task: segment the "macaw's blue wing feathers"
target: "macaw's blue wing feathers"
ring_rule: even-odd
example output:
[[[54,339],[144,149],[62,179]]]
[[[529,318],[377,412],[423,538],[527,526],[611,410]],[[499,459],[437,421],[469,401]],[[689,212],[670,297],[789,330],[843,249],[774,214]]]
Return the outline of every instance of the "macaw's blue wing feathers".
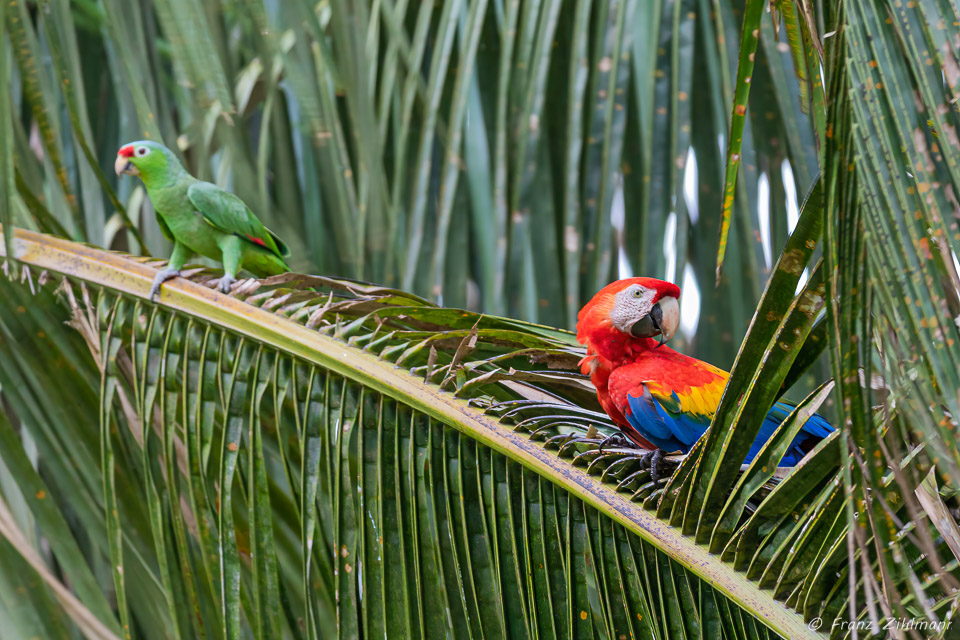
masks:
[[[647,383],[627,393],[624,415],[630,424],[645,438],[658,447],[668,452],[679,451],[686,453],[708,428],[713,417],[713,413],[685,410],[683,400],[675,391],[668,396],[652,392]],[[833,427],[820,415],[814,414],[808,420],[790,445],[778,466],[794,466],[822,439],[833,431]],[[766,416],[744,461],[748,463],[754,458],[795,406],[787,401],[780,401],[773,406]]]
[[[220,230],[234,234],[273,253],[281,259],[289,255],[289,251],[282,241],[261,223],[240,198],[208,182],[196,182],[190,186],[187,192],[189,200],[210,224]]]
[[[813,414],[806,422],[801,430],[801,434],[811,435],[821,439],[826,437],[836,429],[819,414]],[[767,415],[767,419],[776,419],[778,424],[785,420],[788,415],[796,408],[796,404],[786,400],[782,400],[775,403]]]
[[[820,414],[813,414],[806,422],[792,442],[778,466],[792,466],[796,464],[821,440],[830,434],[834,429]],[[756,438],[749,451],[745,462],[750,462],[756,455],[764,443],[772,436],[774,432],[794,409],[796,405],[786,400],[782,400],[775,403],[767,414]]]
[[[668,452],[679,451],[686,453],[692,445],[704,432],[709,426],[712,416],[684,412],[680,398],[674,392],[669,396],[654,395],[645,384],[626,395],[628,411],[624,412],[627,419],[647,440]]]
[[[669,348],[634,342],[628,344],[621,364],[617,365],[610,359],[598,362],[596,356],[591,364],[591,378],[596,386],[601,404],[620,426],[626,424],[648,442],[667,452],[689,452],[694,444],[709,428],[719,407],[729,379],[729,374],[709,364],[681,354]],[[790,444],[779,466],[793,465],[834,429],[821,417],[813,414]],[[744,459],[748,462],[753,459],[793,409],[794,404],[781,400],[772,407],[759,426],[757,435]],[[609,340],[610,332],[602,328],[594,330],[600,338]],[[589,325],[580,337],[593,345]],[[755,426],[743,424],[743,429]]]

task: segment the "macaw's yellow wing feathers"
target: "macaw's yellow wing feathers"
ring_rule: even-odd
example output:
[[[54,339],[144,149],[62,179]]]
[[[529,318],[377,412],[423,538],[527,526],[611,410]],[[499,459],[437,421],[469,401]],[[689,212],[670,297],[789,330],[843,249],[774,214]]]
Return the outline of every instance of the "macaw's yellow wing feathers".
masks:
[[[687,451],[709,426],[719,404],[728,376],[725,372],[703,363],[691,364],[695,361],[673,357],[661,360],[650,358],[620,367],[611,374],[609,384],[611,397],[628,422],[648,440],[665,451]]]
[[[703,418],[707,423],[712,420],[721,399],[727,380],[726,375],[721,375],[710,382],[699,386],[691,386],[683,384],[671,384],[666,381],[651,381],[647,383],[647,387],[653,397],[670,413],[679,414],[683,413],[692,417]]]

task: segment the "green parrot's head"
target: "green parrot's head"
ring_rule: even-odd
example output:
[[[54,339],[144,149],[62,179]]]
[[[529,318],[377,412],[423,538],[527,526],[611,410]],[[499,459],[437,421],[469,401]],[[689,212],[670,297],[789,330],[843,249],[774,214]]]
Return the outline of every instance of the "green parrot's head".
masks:
[[[171,171],[181,166],[179,162],[171,151],[160,143],[149,141],[136,141],[124,145],[119,149],[115,164],[116,174],[139,175],[145,184],[149,185],[153,181],[168,176],[177,171]]]

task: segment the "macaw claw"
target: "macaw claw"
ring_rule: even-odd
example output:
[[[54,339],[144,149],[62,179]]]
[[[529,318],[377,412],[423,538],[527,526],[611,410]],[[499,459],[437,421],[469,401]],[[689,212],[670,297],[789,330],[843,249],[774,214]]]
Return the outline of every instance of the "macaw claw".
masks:
[[[233,277],[229,275],[225,274],[219,281],[217,288],[221,293],[229,294],[232,286],[237,280]]]
[[[149,300],[155,303],[155,299],[159,292],[161,285],[168,280],[180,276],[180,271],[176,269],[166,268],[157,272],[149,292]]]
[[[607,437],[602,440],[599,445],[599,453],[602,454],[605,447],[633,448],[637,448],[637,445],[630,440],[623,433],[615,433]]]
[[[667,477],[668,473],[661,476],[660,467],[664,459],[665,452],[658,448],[643,455],[640,461],[640,470],[650,468],[651,478],[655,483],[663,477]]]

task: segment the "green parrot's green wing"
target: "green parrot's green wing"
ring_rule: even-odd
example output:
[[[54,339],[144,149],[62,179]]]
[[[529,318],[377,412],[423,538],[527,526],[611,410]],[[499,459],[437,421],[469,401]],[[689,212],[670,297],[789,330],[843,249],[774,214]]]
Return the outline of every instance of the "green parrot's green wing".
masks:
[[[157,221],[160,229],[164,236],[171,242],[175,242],[175,238],[172,233],[167,224],[160,215],[156,215],[155,218]]]
[[[196,182],[189,187],[187,193],[189,200],[210,224],[222,231],[234,234],[273,253],[282,259],[290,254],[288,248],[275,234],[265,227],[240,198],[208,182]]]

